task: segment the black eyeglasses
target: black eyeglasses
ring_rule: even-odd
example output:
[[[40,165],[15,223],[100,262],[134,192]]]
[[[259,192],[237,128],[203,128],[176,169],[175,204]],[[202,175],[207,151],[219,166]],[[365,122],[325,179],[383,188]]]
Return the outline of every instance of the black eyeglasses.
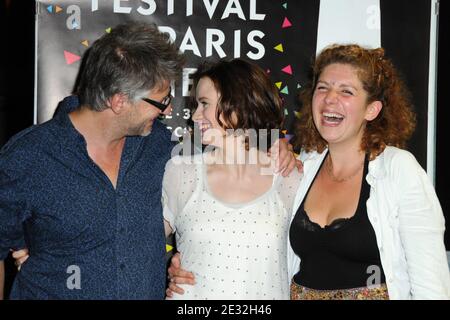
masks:
[[[150,104],[151,104],[159,109],[163,112],[168,108],[170,104],[172,99],[171,90],[171,88],[169,88],[169,94],[160,102],[147,98],[140,98],[144,101]]]

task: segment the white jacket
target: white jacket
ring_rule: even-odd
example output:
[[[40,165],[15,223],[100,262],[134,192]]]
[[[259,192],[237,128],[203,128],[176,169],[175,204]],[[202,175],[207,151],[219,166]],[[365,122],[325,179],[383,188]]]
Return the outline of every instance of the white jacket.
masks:
[[[374,160],[369,162],[368,172],[366,179],[370,187],[370,196],[366,203],[368,216],[375,232],[390,299],[450,299],[450,273],[443,238],[445,227],[445,223],[442,211],[434,189],[427,175],[410,152],[393,147],[388,147]],[[297,192],[293,208],[293,218],[306,193],[327,153],[326,150],[320,154],[316,152],[306,153],[302,152],[300,156],[304,167],[304,175],[303,180]],[[288,242],[288,265],[290,280],[299,269],[300,261]]]

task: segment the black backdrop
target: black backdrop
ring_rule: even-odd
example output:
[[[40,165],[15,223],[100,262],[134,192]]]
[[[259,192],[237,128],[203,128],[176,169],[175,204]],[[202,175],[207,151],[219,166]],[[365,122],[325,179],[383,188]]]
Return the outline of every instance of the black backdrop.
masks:
[[[420,164],[426,169],[427,139],[427,124],[426,107],[428,104],[428,90],[423,90],[423,88],[428,88],[428,65],[422,64],[422,59],[429,60],[429,47],[423,44],[429,43],[430,37],[430,31],[420,26],[430,25],[430,16],[426,14],[418,14],[427,12],[431,9],[429,1],[394,0],[380,0],[380,8],[382,13],[381,18],[381,24],[385,28],[381,28],[381,41],[382,45],[386,50],[387,54],[400,71],[413,95],[413,100],[417,111],[422,110],[417,116],[417,124],[415,132],[409,144],[409,148],[415,151],[414,153]],[[405,48],[411,53],[406,59]],[[402,19],[395,19],[401,15]]]
[[[34,56],[34,0],[0,0],[0,39],[4,39],[0,44],[0,146],[4,144],[13,134],[33,124]],[[450,98],[447,82],[447,76],[450,71],[448,60],[450,52],[448,48],[449,38],[444,32],[449,29],[449,1],[441,1],[440,6],[438,66],[437,109],[436,183],[436,190],[446,216],[448,230],[450,225],[450,171],[448,167],[450,156],[445,154],[447,129],[446,121],[450,115],[447,104]],[[400,24],[392,28],[397,32],[388,34],[382,34],[382,42],[394,61],[404,73],[409,86],[422,86],[427,77],[428,70],[423,70],[424,77],[408,77],[408,71],[415,67],[414,59],[402,59],[400,55],[396,56],[395,51],[402,43],[421,54],[428,56],[428,49],[419,45],[429,38],[429,33],[408,29],[402,29]],[[417,19],[428,19],[422,15],[415,14],[414,4],[420,5],[420,1],[397,0],[393,1],[381,0],[381,6],[394,15],[398,12],[407,12],[411,10],[411,14],[401,14],[411,17],[412,26]],[[7,260],[7,288],[11,282],[14,272],[11,262]],[[450,236],[447,230],[445,239],[447,250],[450,250]],[[426,96],[413,97],[426,105]],[[429,6],[425,6],[422,12],[429,12]],[[426,119],[418,125],[426,127]],[[426,159],[418,159],[422,164],[426,163]]]

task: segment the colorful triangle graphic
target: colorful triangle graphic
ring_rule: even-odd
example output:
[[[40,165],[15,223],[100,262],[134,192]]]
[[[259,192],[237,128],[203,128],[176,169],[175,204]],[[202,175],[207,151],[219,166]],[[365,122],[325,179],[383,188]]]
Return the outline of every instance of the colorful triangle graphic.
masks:
[[[284,8],[285,9],[287,9],[287,5],[289,4],[285,3],[282,5]]]
[[[173,247],[170,245],[166,244],[166,252],[169,252],[173,250]]]
[[[294,113],[297,119],[298,118],[299,119],[301,115],[300,112],[296,112],[296,110]]]
[[[275,85],[278,89],[281,89],[282,83],[283,82],[276,82]]]
[[[47,6],[47,10],[49,13],[53,13],[53,6],[51,5],[49,6]]]
[[[63,9],[61,7],[57,6],[55,6],[55,12],[58,13],[62,11]]]
[[[105,30],[106,33],[110,33],[112,28],[110,27],[106,29]]]
[[[288,87],[289,86],[285,86],[280,92],[287,95],[289,94]]]
[[[285,17],[282,25],[282,28],[287,28],[292,26],[292,23],[286,18],[288,17]]]
[[[292,69],[291,65],[289,65],[285,67],[281,70],[284,72],[288,74],[292,75],[293,71],[292,73]]]
[[[288,111],[285,107],[284,112],[285,116],[289,115],[288,114]]]
[[[65,50],[64,49],[64,54],[66,62],[68,65],[72,64],[77,61],[81,59],[81,57],[77,55],[72,53]]]
[[[297,84],[297,89],[300,89],[302,86],[299,84]]]
[[[89,44],[88,40],[85,40],[80,43],[82,44],[86,47],[90,46],[89,45]]]
[[[279,44],[273,48],[276,50],[282,52],[284,52],[283,46],[281,43]]]

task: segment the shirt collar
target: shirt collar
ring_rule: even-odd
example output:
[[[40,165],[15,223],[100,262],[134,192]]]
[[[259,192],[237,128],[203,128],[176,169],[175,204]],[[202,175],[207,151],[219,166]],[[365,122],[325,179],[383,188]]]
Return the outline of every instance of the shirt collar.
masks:
[[[384,152],[383,152],[379,155],[373,160],[369,162],[369,166],[368,179],[379,179],[383,178],[386,174],[385,159]]]
[[[63,129],[64,134],[64,138],[66,138],[66,142],[72,142],[78,145],[81,144],[86,147],[86,142],[83,136],[77,131],[69,117],[70,112],[76,109],[76,107],[69,108],[64,106],[64,109],[56,111],[54,117],[55,122]]]
[[[63,130],[64,137],[66,140],[66,142],[71,142],[77,146],[82,146],[85,151],[87,147],[86,141],[84,137],[74,126],[69,116],[69,113],[75,110],[79,107],[79,101],[77,95],[72,95],[67,97],[66,97],[59,103],[54,115],[54,120]],[[126,136],[126,144],[124,149],[125,153],[127,151],[133,154],[135,153],[145,138],[152,138],[152,133],[148,137],[134,136]],[[157,125],[154,123],[154,127]]]

